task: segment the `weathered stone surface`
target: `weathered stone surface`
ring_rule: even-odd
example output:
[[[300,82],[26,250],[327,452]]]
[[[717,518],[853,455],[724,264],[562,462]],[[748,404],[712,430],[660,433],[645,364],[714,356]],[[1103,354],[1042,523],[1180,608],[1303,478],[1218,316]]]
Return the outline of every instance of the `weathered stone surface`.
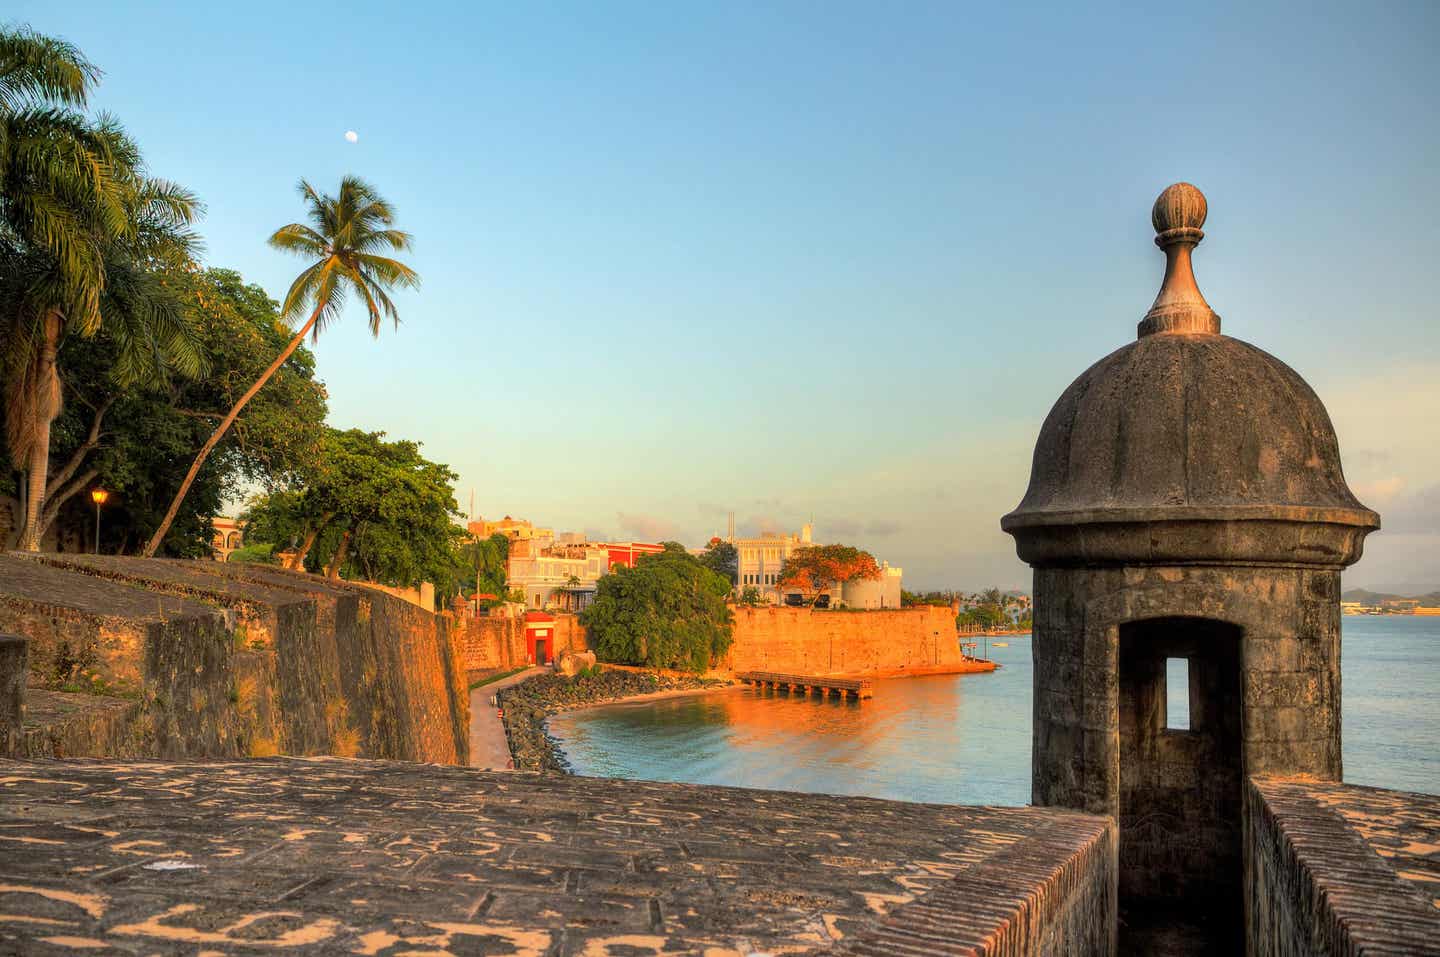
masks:
[[[463,667],[447,616],[437,616],[373,590],[258,566],[78,555],[0,555],[0,625],[31,638],[31,684],[140,701],[140,710],[52,708],[56,727],[28,726],[22,746],[9,749],[22,754],[220,757],[326,753],[459,763],[468,761],[468,697]],[[127,714],[142,722],[139,729],[123,730],[116,723]]]
[[[22,730],[24,711],[26,680],[28,672],[28,641],[20,635],[0,634],[0,755],[17,753]]]
[[[593,668],[596,664],[596,655],[589,651],[565,651],[560,654],[556,662],[556,669],[562,674],[568,677],[573,677],[583,670]]]
[[[343,728],[346,716],[338,680],[339,666],[333,640],[318,633],[317,602],[305,593],[254,582],[219,577],[202,570],[200,563],[101,555],[39,553],[28,557],[58,567],[155,592],[180,596],[224,609],[236,647],[238,705],[245,728],[248,755],[332,753],[337,733]]]
[[[1245,879],[1248,952],[1253,955],[1316,954],[1440,954],[1440,797],[1297,779],[1258,778],[1250,780],[1246,793],[1247,852]]]
[[[1200,946],[1227,953],[1243,947],[1242,851],[1245,777],[1256,774],[1302,774],[1325,780],[1341,779],[1338,579],[1380,521],[1345,485],[1335,433],[1321,401],[1295,372],[1262,350],[1219,334],[1220,323],[1194,282],[1189,253],[1203,237],[1206,199],[1190,184],[1175,184],[1157,200],[1152,217],[1168,264],[1160,293],[1137,329],[1138,339],[1090,367],[1057,400],[1037,439],[1030,482],[1023,501],[1000,521],[1035,574],[1032,800],[1039,805],[1070,807],[1116,817],[1122,946],[1159,950]],[[1188,663],[1189,728],[1167,728],[1167,658]],[[1196,934],[1153,933],[1155,917],[1192,924]]]
[[[233,643],[222,614],[213,607],[180,598],[138,590],[9,555],[0,555],[0,629],[21,633],[30,640],[30,676],[43,686],[58,689],[76,681],[107,693],[136,697],[140,704],[138,734],[145,752],[157,757],[234,756],[242,752],[242,734],[233,705]]]
[[[242,563],[195,562],[188,565],[200,573],[232,581],[249,582],[304,596],[318,604],[315,651],[319,662],[331,662],[339,682],[325,687],[327,726],[335,728],[332,750],[336,754],[464,764],[468,759],[468,694],[460,648],[448,620],[377,590],[273,567]]]
[[[1025,808],[967,808],[685,785],[470,771],[387,762],[277,759],[199,765],[0,762],[0,834],[8,839],[0,863],[0,950],[41,950],[49,938],[87,939],[124,953],[250,952],[289,949],[367,953],[437,952],[548,955],[744,954],[825,951],[841,943],[866,954],[897,933],[935,945],[924,953],[968,953],[1003,941],[1005,952],[1088,954],[1108,952],[1115,928],[1102,901],[1113,892],[1112,824],[1080,814]]]
[[[55,692],[30,687],[26,696],[25,718],[21,738],[8,754],[16,757],[45,758],[98,757],[138,758],[148,756],[151,743],[144,735],[140,700],[78,693]]]

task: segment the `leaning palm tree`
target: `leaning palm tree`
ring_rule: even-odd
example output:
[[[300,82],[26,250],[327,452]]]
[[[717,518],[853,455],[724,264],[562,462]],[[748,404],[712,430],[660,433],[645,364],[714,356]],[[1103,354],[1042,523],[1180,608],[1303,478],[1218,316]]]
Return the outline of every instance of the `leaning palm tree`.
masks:
[[[310,333],[316,338],[339,315],[348,294],[354,293],[366,306],[371,334],[378,337],[385,316],[398,326],[399,316],[389,293],[396,287],[418,288],[420,276],[404,263],[380,254],[387,251],[407,251],[411,244],[411,234],[393,228],[394,210],[372,187],[355,176],[345,176],[335,197],[323,194],[302,179],[298,187],[312,225],[294,223],[281,227],[268,240],[273,247],[314,260],[292,283],[282,307],[282,316],[292,322],[310,308],[309,318],[256,382],[238,399],[199,452],[164,517],[143,551],[144,556],[153,556],[168,531],[199,470],[254,395],[264,386]]]

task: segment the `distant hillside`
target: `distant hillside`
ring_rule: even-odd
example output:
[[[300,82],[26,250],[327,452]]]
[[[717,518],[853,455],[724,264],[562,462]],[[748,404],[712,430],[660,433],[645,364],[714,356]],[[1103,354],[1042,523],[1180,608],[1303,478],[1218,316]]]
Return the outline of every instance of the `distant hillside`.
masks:
[[[1378,605],[1382,602],[1409,599],[1416,599],[1423,605],[1440,605],[1440,589],[1417,595],[1404,595],[1370,591],[1359,587],[1342,592],[1341,600],[1358,602],[1364,605]]]

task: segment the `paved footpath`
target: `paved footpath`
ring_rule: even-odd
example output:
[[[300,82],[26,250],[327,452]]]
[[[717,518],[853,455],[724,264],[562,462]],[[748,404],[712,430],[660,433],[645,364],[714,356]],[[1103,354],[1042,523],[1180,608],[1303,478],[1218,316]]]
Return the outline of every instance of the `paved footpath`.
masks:
[[[549,670],[541,667],[533,667],[504,679],[479,686],[470,690],[470,709],[471,715],[469,727],[470,763],[472,767],[494,770],[505,770],[511,768],[511,758],[505,732],[495,706],[491,704],[491,698],[500,691],[519,683],[534,675]]]

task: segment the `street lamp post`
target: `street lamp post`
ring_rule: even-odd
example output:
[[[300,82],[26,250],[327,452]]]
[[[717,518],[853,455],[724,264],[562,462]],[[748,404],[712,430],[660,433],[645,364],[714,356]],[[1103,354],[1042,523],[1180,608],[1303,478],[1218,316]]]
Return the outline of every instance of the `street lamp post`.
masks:
[[[100,533],[100,517],[101,507],[108,498],[108,491],[98,487],[91,491],[91,498],[95,505],[95,529],[94,554],[98,554],[98,549]]]

